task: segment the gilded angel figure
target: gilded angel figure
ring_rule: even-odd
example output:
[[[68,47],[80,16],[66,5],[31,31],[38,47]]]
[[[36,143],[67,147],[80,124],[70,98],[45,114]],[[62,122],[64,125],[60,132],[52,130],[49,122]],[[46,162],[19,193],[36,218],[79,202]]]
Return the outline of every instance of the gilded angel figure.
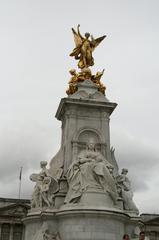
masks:
[[[90,36],[90,33],[85,33],[85,37],[82,36],[79,29],[80,25],[78,25],[77,28],[77,33],[72,27],[73,36],[74,34],[74,39],[76,47],[75,47],[70,55],[71,56],[75,57],[76,60],[79,60],[78,65],[78,66],[80,69],[87,68],[94,65],[94,60],[92,54],[92,53],[94,50],[106,36],[105,35],[101,37],[94,39],[93,36]]]

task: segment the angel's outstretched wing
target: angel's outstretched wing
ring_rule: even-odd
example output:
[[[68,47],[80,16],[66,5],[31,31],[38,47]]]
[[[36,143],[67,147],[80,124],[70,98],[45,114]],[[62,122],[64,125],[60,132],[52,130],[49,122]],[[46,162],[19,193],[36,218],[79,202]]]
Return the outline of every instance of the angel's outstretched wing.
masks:
[[[81,51],[81,47],[84,39],[79,30],[80,25],[78,25],[77,28],[77,33],[72,27],[72,31],[74,36],[75,47],[70,55],[70,56],[74,56],[76,58],[74,59],[79,59],[79,55]]]
[[[76,47],[77,47],[81,46],[83,39],[84,39],[82,35],[81,34],[79,29],[80,25],[78,25],[77,28],[77,33],[74,29],[73,27],[72,30],[74,36],[74,40]]]
[[[92,44],[92,50],[93,52],[95,48],[103,41],[106,36],[105,34],[104,36],[102,36],[98,38],[94,39],[92,35],[91,38],[92,36],[91,46]]]
[[[116,177],[119,173],[118,174],[119,169],[115,156],[115,148],[111,147],[110,154],[111,152],[111,162],[114,167],[114,174]]]

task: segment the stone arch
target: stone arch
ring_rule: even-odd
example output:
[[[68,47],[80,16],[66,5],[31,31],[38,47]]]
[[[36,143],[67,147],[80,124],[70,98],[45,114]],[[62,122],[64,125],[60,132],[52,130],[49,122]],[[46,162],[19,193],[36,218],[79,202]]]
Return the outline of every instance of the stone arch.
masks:
[[[81,128],[76,134],[73,139],[72,144],[73,149],[72,150],[72,159],[75,159],[79,153],[81,151],[86,149],[86,145],[89,141],[91,138],[95,144],[96,150],[100,152],[105,156],[106,150],[106,145],[103,144],[103,140],[101,135],[96,129],[90,128]]]
[[[87,127],[86,127],[84,128],[79,129],[79,130],[73,138],[73,141],[78,141],[80,137],[84,134],[87,134],[87,132],[90,136],[92,133],[95,137],[95,134],[101,143],[103,141],[103,137],[101,135],[99,131],[93,128]]]

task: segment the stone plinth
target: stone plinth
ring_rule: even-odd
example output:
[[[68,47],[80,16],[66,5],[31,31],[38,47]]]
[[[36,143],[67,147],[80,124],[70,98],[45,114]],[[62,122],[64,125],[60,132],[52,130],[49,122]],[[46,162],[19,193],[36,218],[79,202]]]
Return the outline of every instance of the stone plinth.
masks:
[[[50,232],[58,232],[62,240],[121,240],[126,231],[131,237],[139,219],[131,219],[131,217],[120,210],[113,209],[103,208],[99,206],[92,207],[86,206],[88,207],[74,205],[66,206],[64,205],[61,209],[55,212],[52,211],[30,214],[24,220],[27,230],[25,236],[25,240],[41,240],[42,233],[45,229],[49,229]]]
[[[129,222],[129,217],[125,215],[118,212],[110,212],[106,210],[101,210],[95,209],[97,210],[89,209],[80,209],[82,208],[75,210],[62,211],[58,213],[60,232],[61,236],[63,240],[121,240],[123,235],[125,231],[125,222]]]
[[[55,216],[55,211],[48,210],[44,211],[37,210],[37,211],[27,214],[29,215],[22,221],[24,222],[26,231],[25,230],[25,235],[24,239],[27,240],[43,240],[43,235],[44,231],[48,229],[52,232],[56,232],[57,230],[57,220]]]
[[[121,240],[124,234],[126,233],[133,237],[133,232],[139,221],[137,209],[133,202],[130,182],[127,176],[128,170],[124,169],[120,175],[115,157],[110,148],[110,141],[109,124],[110,116],[114,110],[117,104],[109,101],[98,89],[96,85],[90,80],[86,80],[78,85],[78,90],[73,94],[66,98],[62,98],[55,117],[62,122],[62,136],[60,150],[53,158],[50,163],[50,168],[48,169],[42,165],[41,173],[32,175],[37,179],[33,194],[33,199],[37,203],[32,205],[31,211],[24,220],[26,229],[25,236],[25,240],[41,240],[45,239],[68,240]],[[49,232],[50,238],[44,238]],[[58,187],[53,192],[55,183]],[[59,237],[53,236],[59,233]]]

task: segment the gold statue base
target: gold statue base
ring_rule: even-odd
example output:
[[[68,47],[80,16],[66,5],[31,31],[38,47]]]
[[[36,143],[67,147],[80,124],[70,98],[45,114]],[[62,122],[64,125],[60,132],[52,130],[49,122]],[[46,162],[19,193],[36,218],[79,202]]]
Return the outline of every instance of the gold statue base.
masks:
[[[76,72],[76,70],[74,69],[72,69],[69,71],[72,76],[69,82],[69,87],[66,92],[69,95],[74,94],[77,90],[78,89],[77,84],[86,80],[90,80],[97,85],[98,89],[101,93],[105,95],[105,93],[106,87],[102,84],[100,80],[104,72],[104,70],[101,72],[98,71],[95,75],[92,75],[91,70],[88,68],[84,68],[80,71],[82,72]]]

